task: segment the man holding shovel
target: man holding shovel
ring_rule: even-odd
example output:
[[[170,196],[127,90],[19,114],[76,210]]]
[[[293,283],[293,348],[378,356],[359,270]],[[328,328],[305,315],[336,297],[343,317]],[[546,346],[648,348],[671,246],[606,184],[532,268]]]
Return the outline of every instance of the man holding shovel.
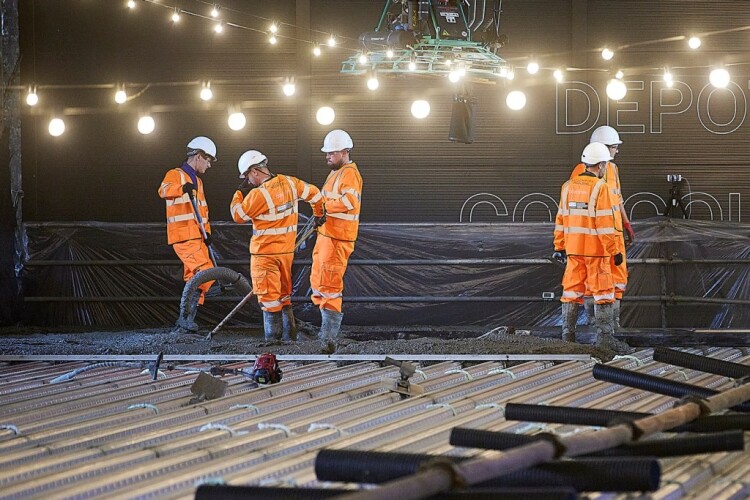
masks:
[[[158,191],[160,197],[166,201],[167,234],[168,242],[184,265],[183,278],[186,283],[198,272],[215,266],[210,248],[211,242],[211,231],[206,200],[202,180],[198,175],[203,175],[216,160],[216,145],[210,138],[199,136],[191,140],[187,145],[188,151],[182,166],[167,171]],[[198,304],[203,305],[206,293],[214,282],[210,281],[199,285],[200,294]]]

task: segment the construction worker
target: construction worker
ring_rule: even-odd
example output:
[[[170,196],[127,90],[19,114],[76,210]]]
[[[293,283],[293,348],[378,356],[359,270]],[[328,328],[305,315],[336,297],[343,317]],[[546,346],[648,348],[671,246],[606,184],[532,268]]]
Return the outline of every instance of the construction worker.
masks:
[[[553,258],[566,264],[562,285],[562,339],[574,343],[578,304],[582,303],[585,291],[590,290],[595,302],[595,316],[597,332],[596,345],[621,352],[627,350],[627,345],[614,338],[614,309],[615,294],[610,261],[619,266],[623,261],[623,255],[617,241],[613,200],[606,182],[602,179],[608,162],[613,159],[606,145],[597,142],[587,145],[580,158],[586,168],[584,172],[563,184],[554,233],[554,249]]]
[[[311,275],[312,300],[321,310],[321,326],[319,337],[329,351],[336,350],[335,340],[339,333],[342,317],[343,277],[358,234],[362,186],[362,179],[356,164],[350,160],[350,152],[353,147],[353,142],[349,134],[343,130],[338,129],[330,132],[325,137],[321,151],[325,153],[327,165],[332,168],[322,189],[327,223],[318,229],[318,236],[313,252]]]
[[[242,154],[238,161],[238,168],[242,181],[234,195],[230,205],[230,210],[235,223],[253,222],[253,232],[250,242],[250,268],[253,290],[263,311],[265,340],[296,340],[296,327],[291,303],[292,285],[291,271],[294,254],[298,220],[298,199],[311,204],[316,225],[324,225],[323,199],[319,189],[315,186],[291,176],[271,173],[267,157],[258,150],[249,150]]]
[[[216,160],[216,145],[211,139],[198,135],[187,144],[187,156],[181,167],[169,170],[162,181],[157,194],[166,201],[167,235],[168,242],[184,265],[183,276],[185,282],[189,281],[198,271],[214,267],[211,257],[209,247],[211,243],[211,229],[209,221],[209,212],[201,177]],[[198,301],[199,306],[204,303],[205,295],[214,282],[209,281],[199,286],[200,293]]]
[[[608,161],[603,178],[609,187],[613,201],[615,213],[615,227],[617,232],[619,249],[623,256],[623,263],[619,266],[612,264],[612,272],[615,285],[615,293],[616,297],[614,314],[616,327],[620,327],[620,302],[626,289],[628,274],[626,262],[626,248],[635,240],[635,235],[624,207],[624,201],[621,190],[618,166],[612,161]],[[598,142],[607,145],[613,160],[622,142],[616,130],[609,126],[600,126],[594,130],[590,139],[590,143]],[[594,324],[594,299],[587,294],[584,301],[584,305],[590,325]],[[571,179],[578,176],[585,171],[585,165],[581,163],[574,168],[571,174]]]

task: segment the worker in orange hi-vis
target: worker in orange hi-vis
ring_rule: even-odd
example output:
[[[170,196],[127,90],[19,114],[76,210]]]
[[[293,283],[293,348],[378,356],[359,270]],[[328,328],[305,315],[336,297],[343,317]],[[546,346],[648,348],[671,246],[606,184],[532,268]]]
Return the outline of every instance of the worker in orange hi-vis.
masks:
[[[159,196],[166,201],[167,235],[168,242],[183,263],[183,278],[186,283],[199,271],[214,267],[210,254],[211,234],[207,204],[202,179],[197,175],[203,175],[216,160],[216,145],[210,138],[199,136],[191,140],[187,145],[187,157],[181,167],[169,170],[162,181],[158,191]],[[205,295],[215,281],[208,281],[199,286],[200,293],[198,301],[199,306],[204,303]]]
[[[356,164],[350,160],[350,152],[353,147],[353,142],[349,134],[343,130],[333,130],[326,135],[321,149],[326,155],[326,161],[331,170],[322,189],[327,219],[326,224],[318,229],[317,239],[313,252],[310,278],[312,291],[312,300],[321,310],[321,326],[319,338],[328,351],[334,351],[342,320],[343,277],[358,234],[361,201],[362,179]]]
[[[612,271],[615,287],[616,298],[614,308],[615,328],[620,327],[620,302],[627,286],[628,277],[626,249],[635,239],[635,234],[625,210],[619,175],[619,167],[612,161],[608,161],[603,176],[612,196],[615,213],[615,227],[618,237],[618,244],[623,257],[623,263],[619,266],[612,264]],[[613,159],[616,155],[622,142],[616,130],[609,126],[600,126],[594,130],[589,143],[596,142],[606,144]],[[584,305],[590,326],[594,324],[594,300],[588,292],[584,298]],[[578,176],[585,171],[585,165],[581,163],[574,168],[571,174],[571,179]]]
[[[628,345],[614,338],[614,310],[615,294],[610,261],[619,266],[623,261],[623,255],[617,242],[612,197],[606,183],[602,178],[608,161],[612,158],[607,146],[600,143],[591,143],[583,150],[581,161],[587,167],[584,172],[563,184],[554,232],[554,249],[553,258],[566,264],[562,285],[562,339],[568,341],[575,342],[575,328],[578,312],[578,305],[583,302],[584,293],[589,290],[595,301],[595,315],[597,334],[596,345],[620,352],[627,352]]]
[[[253,290],[263,311],[265,340],[296,340],[296,325],[291,304],[292,284],[292,269],[298,220],[298,199],[311,204],[317,227],[325,223],[322,195],[317,187],[292,176],[272,173],[268,166],[268,158],[258,150],[249,150],[242,154],[237,164],[242,180],[230,203],[230,210],[235,223],[253,222],[253,232],[250,242],[250,267]]]

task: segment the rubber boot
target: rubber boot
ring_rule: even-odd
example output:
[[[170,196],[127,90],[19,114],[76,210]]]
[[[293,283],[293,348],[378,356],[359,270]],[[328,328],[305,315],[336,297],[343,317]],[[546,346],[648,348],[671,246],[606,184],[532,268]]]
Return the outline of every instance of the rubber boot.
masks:
[[[595,301],[593,296],[584,296],[584,308],[586,313],[587,319],[587,323],[590,327],[595,325]]]
[[[620,354],[627,354],[630,350],[630,346],[626,343],[616,339],[614,336],[614,304],[611,303],[607,304],[595,304],[595,312],[597,336],[596,346],[614,351]]]
[[[273,312],[263,311],[265,341],[282,340],[282,312]]]
[[[282,340],[287,341],[297,341],[297,332],[296,323],[291,303],[283,307],[282,312],[283,327],[282,328]]]
[[[615,330],[620,328],[620,306],[621,302],[620,299],[616,299],[615,301],[613,310],[614,326]]]
[[[329,309],[321,309],[322,322],[319,337],[323,348],[326,352],[331,353],[335,352],[336,348],[336,340],[339,334],[341,322],[343,317],[343,313],[334,311]]]
[[[562,302],[562,340],[570,342],[575,342],[575,332],[578,314],[578,303],[574,302]]]

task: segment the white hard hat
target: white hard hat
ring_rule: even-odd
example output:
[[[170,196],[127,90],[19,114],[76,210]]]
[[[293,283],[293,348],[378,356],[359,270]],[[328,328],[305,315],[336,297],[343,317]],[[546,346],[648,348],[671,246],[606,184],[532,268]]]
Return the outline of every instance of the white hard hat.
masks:
[[[210,139],[203,136],[199,136],[194,138],[186,145],[189,150],[189,154],[194,151],[199,150],[206,154],[210,156],[212,161],[216,161],[216,157],[217,149],[215,143]]]
[[[337,129],[328,133],[325,137],[321,151],[326,153],[344,150],[345,149],[353,149],[353,142],[349,134],[343,130]]]
[[[601,126],[596,128],[592,134],[590,139],[590,143],[598,142],[607,145],[619,145],[623,142],[620,140],[618,132],[613,128],[609,126]]]
[[[264,154],[259,151],[255,150],[248,150],[239,157],[238,163],[238,167],[240,175],[239,178],[244,178],[244,175],[251,166],[257,165],[267,160],[267,158]]]
[[[612,157],[607,146],[597,141],[586,146],[582,152],[581,161],[585,164],[590,165],[594,165],[604,161],[608,161],[612,159]]]

